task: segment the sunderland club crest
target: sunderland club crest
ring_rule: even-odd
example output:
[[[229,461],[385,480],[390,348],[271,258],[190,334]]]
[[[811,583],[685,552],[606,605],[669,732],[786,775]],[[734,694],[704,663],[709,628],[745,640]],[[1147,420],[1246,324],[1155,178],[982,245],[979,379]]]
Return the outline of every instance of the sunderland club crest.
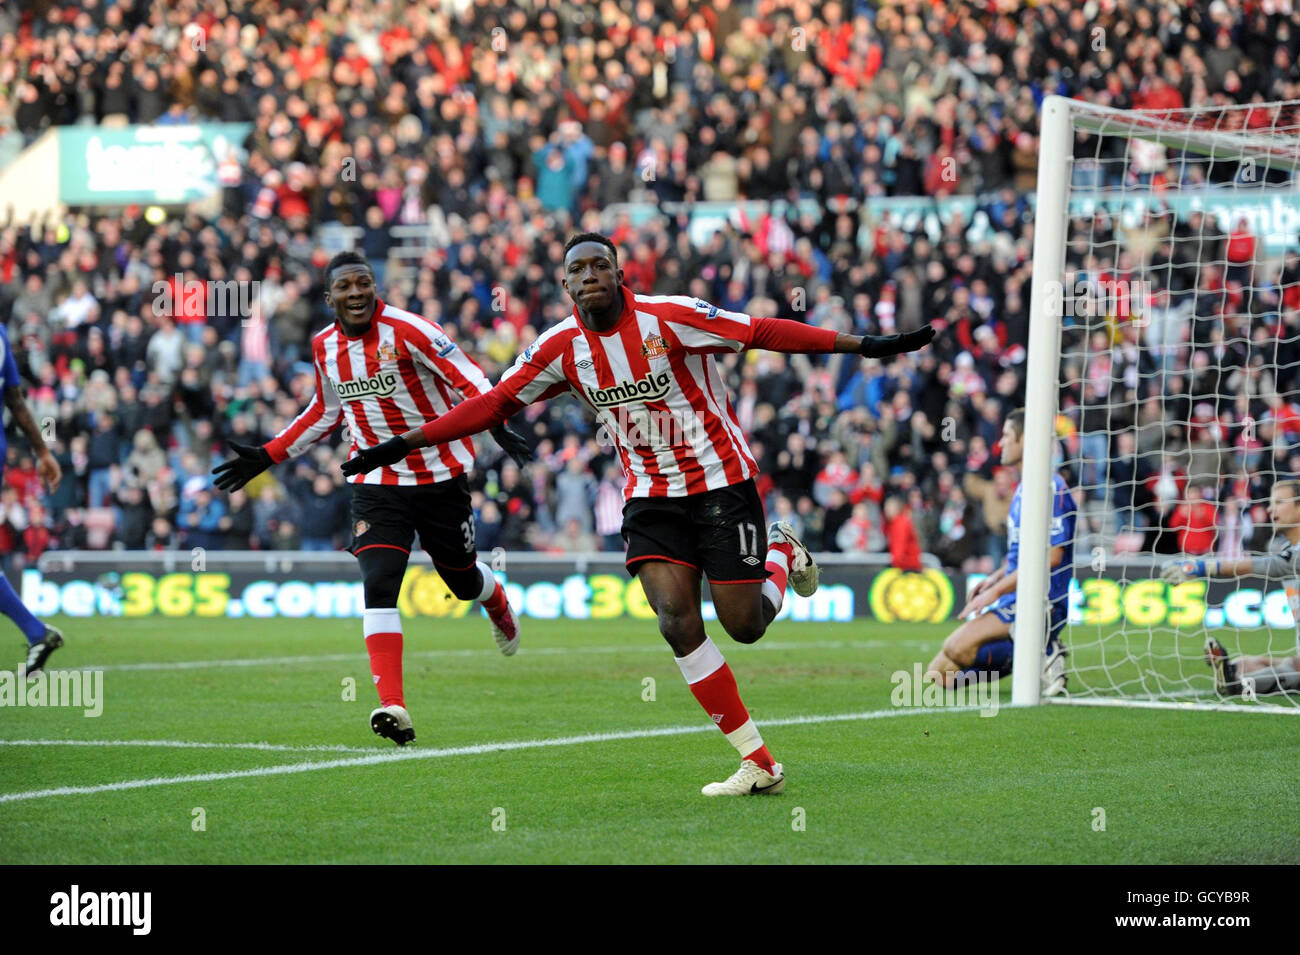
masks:
[[[377,357],[379,361],[393,361],[397,360],[397,352],[394,344],[390,343],[383,343],[378,346],[377,353]]]
[[[668,346],[665,340],[660,336],[650,332],[643,341],[642,350],[643,356],[648,359],[662,357],[668,353]]]

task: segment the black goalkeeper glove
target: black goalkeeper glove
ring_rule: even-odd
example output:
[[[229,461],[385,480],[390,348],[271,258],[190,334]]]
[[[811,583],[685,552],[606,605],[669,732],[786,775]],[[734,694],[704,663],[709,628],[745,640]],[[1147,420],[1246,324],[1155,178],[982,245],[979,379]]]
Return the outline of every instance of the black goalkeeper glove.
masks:
[[[398,435],[372,448],[360,450],[356,456],[344,462],[341,467],[342,472],[347,475],[366,473],[380,467],[394,464],[405,458],[412,450],[406,443],[401,435]]]
[[[858,352],[868,358],[884,358],[894,356],[902,353],[915,351],[928,345],[935,337],[936,331],[932,325],[928,324],[921,328],[912,332],[882,336],[864,336]]]
[[[231,442],[230,446],[237,456],[216,466],[211,473],[217,475],[214,484],[219,490],[230,491],[241,489],[253,478],[272,466],[273,462],[268,452],[262,446],[252,446]]]
[[[489,432],[501,448],[512,460],[521,469],[535,458],[534,452],[523,437],[504,425],[500,425]]]

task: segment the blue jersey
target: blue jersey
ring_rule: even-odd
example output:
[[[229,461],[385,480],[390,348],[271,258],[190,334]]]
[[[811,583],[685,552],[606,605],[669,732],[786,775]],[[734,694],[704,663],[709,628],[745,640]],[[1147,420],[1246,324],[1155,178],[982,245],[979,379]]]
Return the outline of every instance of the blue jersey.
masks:
[[[1049,547],[1062,547],[1064,551],[1062,560],[1050,574],[1048,596],[1054,614],[1063,613],[1068,605],[1069,586],[1073,575],[1073,545],[1075,537],[1077,513],[1077,505],[1065,481],[1059,474],[1055,473]],[[1017,484],[1007,519],[1007,573],[1015,572],[1018,567],[1022,484]]]
[[[0,388],[12,388],[20,386],[20,379],[16,362],[12,352],[4,326],[0,323]],[[0,469],[3,468],[4,455],[7,449],[7,444],[4,429],[0,426]]]

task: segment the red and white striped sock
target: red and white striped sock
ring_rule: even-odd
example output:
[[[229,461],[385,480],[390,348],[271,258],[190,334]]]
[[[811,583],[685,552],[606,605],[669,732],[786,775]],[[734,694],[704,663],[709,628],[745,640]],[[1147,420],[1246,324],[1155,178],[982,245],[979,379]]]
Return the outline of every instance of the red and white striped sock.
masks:
[[[685,657],[675,659],[696,699],[744,759],[750,759],[770,772],[773,766],[773,760],[739,695],[738,687],[733,674],[715,644],[706,636],[703,644]]]
[[[770,602],[776,613],[780,612],[786,590],[793,548],[789,541],[769,546],[767,553],[765,567],[768,573],[768,578],[764,583],[762,589],[763,596]]]
[[[382,706],[404,706],[402,667],[403,639],[400,611],[395,608],[365,609],[363,615],[365,640],[370,660],[370,665],[376,689]]]

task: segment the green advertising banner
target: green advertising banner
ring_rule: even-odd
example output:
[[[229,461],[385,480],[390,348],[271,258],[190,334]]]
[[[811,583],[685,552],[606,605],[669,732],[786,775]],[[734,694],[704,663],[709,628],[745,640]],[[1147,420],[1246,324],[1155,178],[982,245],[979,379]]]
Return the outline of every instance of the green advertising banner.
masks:
[[[149,204],[182,204],[210,197],[221,188],[224,174],[238,181],[239,167],[244,158],[242,144],[252,125],[247,123],[205,123],[161,126],[95,127],[61,127],[58,131],[60,201],[69,206]]]

